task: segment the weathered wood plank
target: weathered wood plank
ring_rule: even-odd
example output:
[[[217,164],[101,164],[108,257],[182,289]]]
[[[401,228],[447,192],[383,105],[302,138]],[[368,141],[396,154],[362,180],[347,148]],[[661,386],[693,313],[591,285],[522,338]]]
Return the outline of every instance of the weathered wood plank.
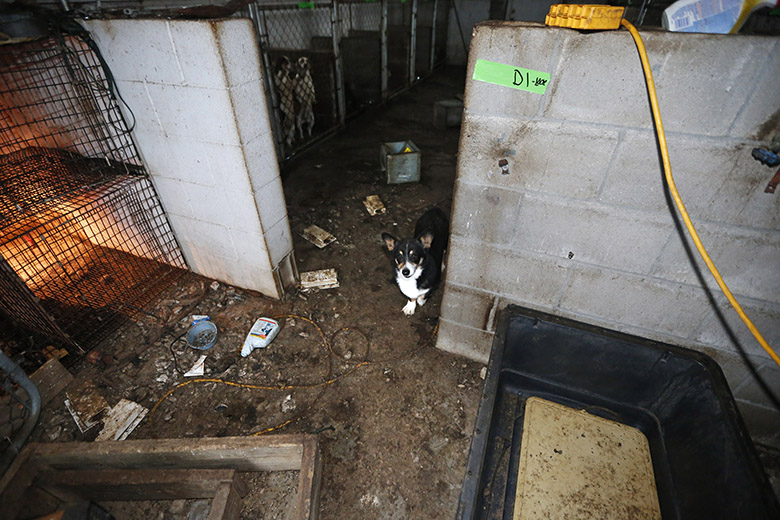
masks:
[[[211,508],[207,520],[238,520],[242,507],[242,497],[246,495],[248,491],[245,484],[239,475],[236,475],[233,481],[229,483],[222,484],[217,491],[212,501]]]
[[[241,471],[276,471],[300,469],[303,447],[304,435],[279,435],[264,437],[235,437],[188,439],[131,440],[76,443],[56,443],[39,445],[35,455],[37,459],[57,469],[92,469],[213,468],[231,468]]]
[[[317,520],[319,509],[319,501],[322,464],[319,447],[316,437],[311,437],[304,440],[301,467],[299,479],[297,512],[299,520]]]
[[[215,519],[223,518],[227,520],[240,517],[241,497],[248,492],[245,483],[235,472],[301,470],[296,516],[302,520],[316,520],[318,516],[322,463],[316,437],[305,435],[278,435],[266,437],[238,437],[190,439],[145,440],[75,443],[29,444],[0,481],[0,508],[4,519],[14,520],[20,513],[26,491],[33,488],[52,489],[65,496],[70,493],[86,499],[115,500],[191,498],[213,498]],[[202,485],[210,489],[209,495],[201,497],[192,489]],[[208,474],[219,475],[218,468],[227,471],[223,477],[208,479]],[[128,494],[138,498],[128,498]]]
[[[235,469],[207,470],[158,469],[156,470],[54,470],[41,473],[34,484],[65,502],[82,500],[105,501],[162,500],[183,499],[213,498],[219,486],[226,483],[232,485],[235,475]]]
[[[39,470],[39,466],[32,462],[35,449],[31,445],[27,445],[19,454],[0,480],[0,512],[2,512],[3,517],[11,519],[16,518],[24,505],[24,498],[26,489],[30,486]]]
[[[55,397],[73,381],[73,375],[56,359],[51,359],[42,366],[31,375],[30,380],[37,386],[41,399],[41,404],[44,406]]]

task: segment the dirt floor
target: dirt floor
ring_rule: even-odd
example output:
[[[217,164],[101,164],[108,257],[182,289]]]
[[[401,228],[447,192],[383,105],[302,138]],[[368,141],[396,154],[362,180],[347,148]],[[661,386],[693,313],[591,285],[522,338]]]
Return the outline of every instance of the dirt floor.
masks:
[[[267,429],[269,433],[317,433],[323,456],[320,519],[433,519],[454,517],[482,384],[482,365],[438,351],[433,347],[441,296],[440,290],[410,318],[400,312],[406,301],[392,281],[392,266],[379,234],[385,230],[401,238],[411,235],[417,216],[434,204],[450,213],[459,129],[438,130],[432,125],[434,101],[455,98],[466,81],[462,70],[441,71],[401,96],[350,121],[346,130],[288,162],[282,174],[299,271],[336,268],[340,288],[304,293],[292,292],[280,301],[191,275],[185,276],[147,315],[125,327],[98,348],[101,359],[92,365],[84,359],[70,369],[78,380],[91,379],[111,406],[124,397],[150,409],[179,383],[189,380],[177,371],[190,369],[200,353],[175,340],[187,330],[190,315],[208,314],[219,329],[218,343],[207,352],[206,377],[267,386],[308,386],[335,379],[325,386],[284,390],[242,389],[219,383],[195,383],[174,390],[132,434],[131,439],[249,435]],[[253,497],[245,502],[243,519],[289,519],[297,485],[296,471],[253,476]],[[389,186],[379,166],[380,143],[411,139],[422,151],[422,181]],[[33,441],[91,441],[97,434],[99,426],[81,434],[59,398],[45,409]],[[204,500],[106,505],[120,518],[203,518]],[[269,348],[242,358],[238,352],[254,320],[262,316],[281,317],[282,331]],[[301,237],[302,228],[314,223],[338,238],[321,250]],[[379,195],[388,212],[370,217],[362,202],[368,195]]]
[[[379,234],[384,230],[403,237],[411,235],[415,219],[434,204],[450,212],[459,129],[437,130],[432,124],[434,101],[456,97],[466,81],[462,70],[439,71],[401,96],[350,121],[346,130],[286,163],[282,175],[299,271],[336,268],[340,288],[306,293],[291,291],[281,302],[193,275],[186,275],[149,311],[98,347],[93,364],[83,359],[70,368],[78,381],[91,379],[111,406],[124,397],[154,411],[131,435],[131,439],[238,436],[254,434],[305,433],[318,435],[323,459],[320,519],[454,519],[473,425],[483,383],[480,365],[433,348],[441,299],[440,289],[412,318],[401,313],[405,300],[392,281],[392,267]],[[291,519],[299,475],[293,471],[252,475],[251,490],[241,515],[245,519]],[[285,390],[246,389],[215,382],[194,383],[176,388],[201,352],[188,348],[180,338],[185,333],[192,315],[208,315],[219,328],[219,340],[207,353],[205,377],[262,386],[294,386]],[[422,182],[389,186],[379,166],[380,143],[411,139],[422,151]],[[209,506],[207,500],[103,504],[119,519],[205,519]],[[59,396],[45,409],[32,441],[93,441],[100,427],[81,434]],[[260,316],[278,317],[283,329],[270,347],[240,358],[239,350],[254,321]],[[337,236],[337,240],[321,250],[301,237],[302,229],[313,223]],[[780,482],[780,456],[762,450],[762,457],[777,487]],[[370,217],[361,201],[370,195],[379,195],[388,212]]]

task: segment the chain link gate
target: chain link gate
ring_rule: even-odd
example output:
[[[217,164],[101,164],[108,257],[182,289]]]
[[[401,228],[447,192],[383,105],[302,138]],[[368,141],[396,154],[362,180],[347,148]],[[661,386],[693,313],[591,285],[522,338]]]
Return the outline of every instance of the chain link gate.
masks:
[[[373,104],[379,103],[401,92],[429,73],[445,59],[449,0],[333,0],[329,2],[303,2],[296,4],[250,4],[247,13],[255,25],[261,54],[268,102],[273,114],[272,122],[279,157],[284,159],[342,127],[346,118]]]

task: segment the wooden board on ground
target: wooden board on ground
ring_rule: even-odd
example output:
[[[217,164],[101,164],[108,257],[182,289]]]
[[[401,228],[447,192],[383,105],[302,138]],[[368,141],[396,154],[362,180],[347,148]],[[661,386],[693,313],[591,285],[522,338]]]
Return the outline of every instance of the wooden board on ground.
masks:
[[[46,404],[69,385],[72,381],[73,377],[57,359],[50,359],[30,376],[30,380],[35,384],[38,389],[41,399],[42,407]]]
[[[303,230],[302,235],[305,239],[319,248],[323,248],[337,239],[335,236],[316,225],[313,224],[308,226]]]
[[[0,481],[0,510],[8,520],[16,519],[25,509],[25,497],[28,491],[43,489],[65,499],[79,496],[93,500],[135,500],[191,498],[201,494],[213,500],[208,520],[238,519],[241,508],[241,497],[247,494],[246,486],[235,472],[299,470],[297,520],[314,520],[318,517],[321,462],[316,436],[304,435],[279,435],[265,437],[231,437],[219,438],[143,440],[65,443],[34,443],[27,446]]]

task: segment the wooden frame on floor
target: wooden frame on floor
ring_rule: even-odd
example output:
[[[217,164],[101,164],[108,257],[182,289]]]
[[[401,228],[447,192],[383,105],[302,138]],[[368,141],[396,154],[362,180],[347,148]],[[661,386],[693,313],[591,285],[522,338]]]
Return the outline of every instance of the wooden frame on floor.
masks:
[[[277,435],[264,437],[235,437],[188,439],[135,440],[67,443],[32,443],[23,450],[0,481],[0,509],[5,519],[12,520],[23,514],[29,514],[29,505],[44,493],[66,503],[78,500],[107,501],[211,498],[212,504],[208,520],[237,520],[241,509],[241,499],[248,491],[238,472],[300,470],[296,520],[316,520],[318,515],[321,468],[321,460],[316,435]]]

